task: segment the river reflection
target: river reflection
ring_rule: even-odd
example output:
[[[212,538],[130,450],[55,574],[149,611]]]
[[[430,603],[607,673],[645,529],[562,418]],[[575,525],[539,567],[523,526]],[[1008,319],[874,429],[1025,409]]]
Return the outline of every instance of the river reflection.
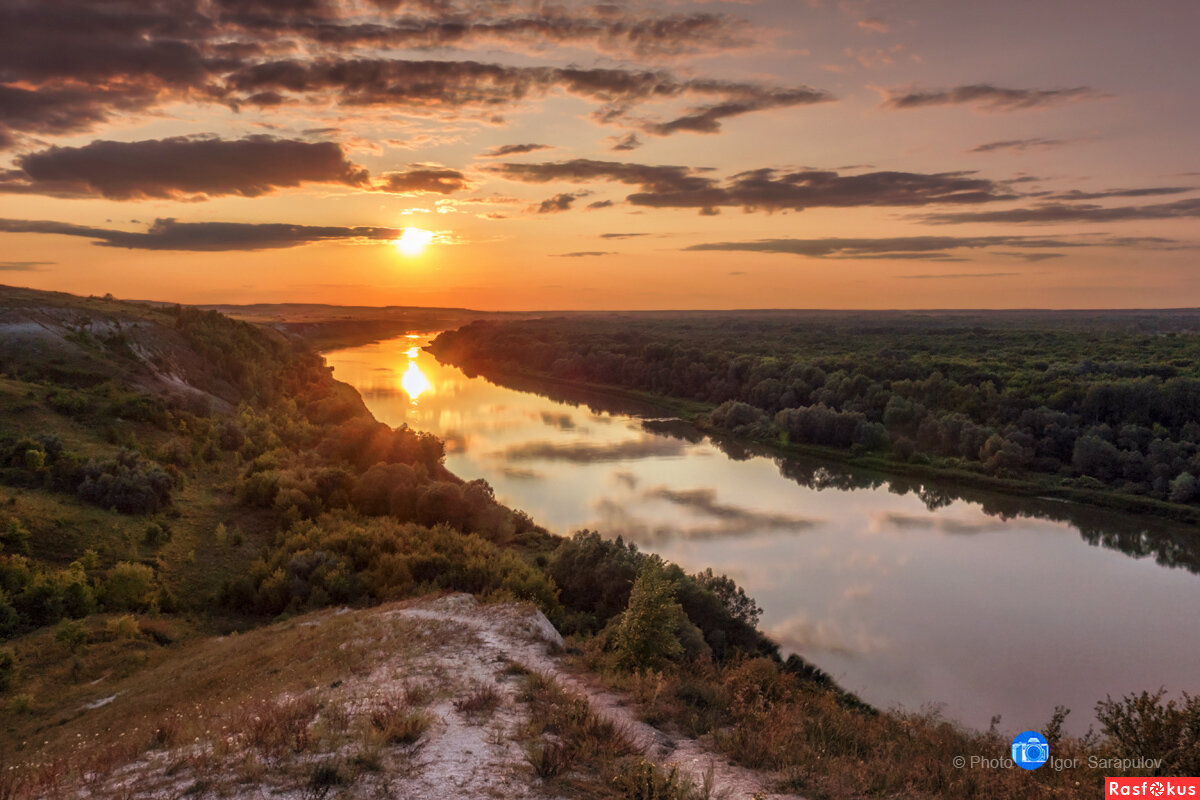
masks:
[[[797,651],[869,701],[882,706],[943,704],[949,717],[980,728],[1001,713],[1004,729],[1038,728],[1058,703],[1072,707],[1071,729],[1087,729],[1097,699],[1145,689],[1196,690],[1200,681],[1200,583],[1195,529],[1058,502],[1019,499],[884,476],[811,460],[774,458],[738,444],[716,442],[676,420],[653,419],[653,409],[554,390],[555,399],[471,377],[420,349],[425,337],[397,339],[326,354],[337,378],[355,385],[378,420],[436,433],[447,441],[447,466],[464,479],[485,478],[501,500],[562,534],[586,527],[630,539],[693,571],[711,566],[737,579],[764,607],[763,626],[788,652]]]

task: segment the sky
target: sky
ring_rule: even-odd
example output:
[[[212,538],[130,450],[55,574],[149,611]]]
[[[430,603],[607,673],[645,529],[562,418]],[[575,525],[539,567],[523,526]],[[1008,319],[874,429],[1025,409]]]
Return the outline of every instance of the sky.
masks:
[[[452,306],[494,310],[737,308],[1104,308],[1200,306],[1200,47],[1200,4],[1192,0],[674,0],[623,3],[498,0],[0,0],[0,284],[186,303],[318,302],[339,304]]]

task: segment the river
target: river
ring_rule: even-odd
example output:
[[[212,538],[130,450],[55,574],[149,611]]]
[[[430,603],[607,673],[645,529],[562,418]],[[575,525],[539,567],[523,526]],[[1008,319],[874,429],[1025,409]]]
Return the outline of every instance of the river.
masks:
[[[656,419],[652,410],[617,401],[505,388],[438,361],[422,349],[432,336],[412,335],[325,354],[337,378],[356,386],[376,419],[437,434],[447,442],[446,466],[463,479],[485,478],[500,500],[560,534],[586,528],[625,538],[692,571],[711,567],[736,579],[764,608],[761,627],[788,652],[797,652],[873,705],[911,709],[938,708],[949,718],[980,729],[1001,714],[1001,730],[1038,729],[1059,703],[1073,709],[1067,728],[1086,731],[1098,699],[1143,690],[1200,691],[1200,549],[1195,528],[1057,502],[1012,498],[854,471],[832,464],[776,457],[713,441],[679,421]]]

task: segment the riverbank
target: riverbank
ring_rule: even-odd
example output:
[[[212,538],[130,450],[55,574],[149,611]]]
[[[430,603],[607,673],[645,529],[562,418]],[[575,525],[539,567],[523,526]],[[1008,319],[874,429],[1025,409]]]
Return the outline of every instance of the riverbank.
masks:
[[[819,458],[854,468],[877,472],[882,476],[914,479],[935,479],[969,488],[1025,498],[1037,498],[1077,503],[1122,513],[1149,514],[1168,520],[1189,524],[1200,524],[1200,508],[1104,489],[1065,486],[1052,477],[1004,478],[952,467],[899,461],[894,458],[854,453],[847,450],[817,445],[781,443],[777,440],[762,440],[739,437],[711,421],[710,415],[716,405],[611,385],[567,380],[543,373],[494,364],[454,364],[501,385],[532,391],[544,390],[548,393],[585,403],[589,397],[625,405],[636,404],[665,416],[678,417],[719,441],[756,449],[775,456]],[[427,348],[436,356],[436,350]]]

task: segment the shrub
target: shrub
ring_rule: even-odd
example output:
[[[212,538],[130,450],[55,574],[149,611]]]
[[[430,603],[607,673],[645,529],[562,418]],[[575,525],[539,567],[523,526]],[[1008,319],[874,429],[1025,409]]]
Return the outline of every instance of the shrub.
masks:
[[[151,513],[169,504],[173,482],[170,476],[159,467],[144,464],[136,453],[124,451],[115,459],[103,462],[89,462],[83,469],[83,478],[77,489],[78,496],[86,501],[105,508],[114,508],[119,512],[133,514]]]
[[[114,566],[103,583],[101,597],[106,607],[115,610],[144,610],[150,606],[153,601],[157,589],[153,569],[146,565],[127,562],[121,562]]]
[[[1184,692],[1180,700],[1171,699],[1164,703],[1165,688],[1154,693],[1144,692],[1114,700],[1110,697],[1097,704],[1097,719],[1122,757],[1162,758],[1163,762],[1155,771],[1155,775],[1184,775],[1200,773],[1200,696],[1192,696]]]

